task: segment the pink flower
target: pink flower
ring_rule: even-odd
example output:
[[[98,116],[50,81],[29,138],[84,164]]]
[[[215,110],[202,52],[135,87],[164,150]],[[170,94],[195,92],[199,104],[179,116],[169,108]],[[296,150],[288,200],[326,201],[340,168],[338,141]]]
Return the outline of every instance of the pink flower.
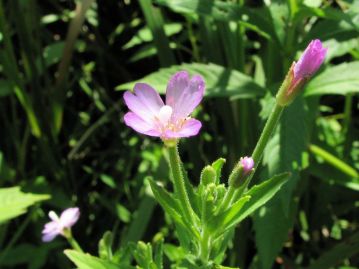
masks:
[[[69,229],[76,223],[79,218],[80,214],[79,208],[75,207],[76,208],[69,208],[65,210],[62,212],[60,217],[53,211],[49,211],[49,216],[52,221],[46,224],[45,224],[44,228],[42,232],[42,240],[43,242],[47,242],[51,241],[58,235],[64,235],[64,230]]]
[[[254,166],[254,161],[251,157],[247,157],[247,156],[243,158],[242,157],[240,161],[243,167],[243,171],[245,175],[251,172]]]
[[[322,64],[325,58],[328,49],[323,47],[320,40],[316,39],[311,41],[303,53],[298,61],[294,66],[294,81],[302,79],[307,79],[311,77],[319,68]]]
[[[166,140],[197,135],[201,127],[201,122],[189,116],[202,100],[205,88],[205,83],[201,76],[195,75],[191,79],[186,71],[181,71],[172,76],[167,86],[166,95],[166,103],[164,103],[159,95],[150,85],[143,83],[137,83],[134,88],[134,93],[127,91],[124,95],[124,100],[130,111],[124,115],[125,124],[140,133],[151,136],[159,137],[163,140]]]

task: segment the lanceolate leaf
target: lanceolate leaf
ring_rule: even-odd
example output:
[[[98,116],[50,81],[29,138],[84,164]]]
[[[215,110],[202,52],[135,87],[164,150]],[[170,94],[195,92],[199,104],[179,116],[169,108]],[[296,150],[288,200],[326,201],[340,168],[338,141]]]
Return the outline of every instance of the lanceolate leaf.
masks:
[[[8,220],[18,216],[26,212],[27,207],[31,206],[37,202],[49,199],[51,197],[48,195],[39,194],[25,193],[21,192],[19,187],[14,187],[10,188],[0,188],[0,223]]]
[[[152,191],[156,199],[167,213],[172,217],[173,217],[176,222],[183,223],[182,219],[180,214],[181,210],[177,201],[173,198],[171,194],[167,192],[164,188],[160,186],[155,182],[153,180],[149,180]]]
[[[242,208],[240,212],[240,216],[237,221],[237,223],[245,218],[251,214],[256,210],[263,205],[273,197],[280,189],[290,176],[290,173],[282,173],[271,178],[258,185],[253,186],[249,191],[244,194],[250,196],[251,198]]]
[[[241,198],[228,209],[217,216],[214,216],[210,221],[209,225],[213,230],[214,231],[218,230],[222,232],[223,230],[227,230],[233,226],[239,223],[239,222],[241,218],[241,210],[244,205],[249,201],[251,197],[247,195]]]
[[[121,269],[119,268],[125,269],[129,269],[133,267],[121,265],[117,265],[109,261],[106,261],[101,259],[97,257],[92,256],[89,254],[82,253],[74,250],[65,250],[64,252],[67,257],[80,269]]]
[[[162,207],[166,212],[166,213],[170,215],[176,223],[178,225],[183,228],[186,227],[194,236],[198,236],[198,234],[194,229],[193,225],[192,225],[185,220],[184,221],[182,217],[180,214],[182,211],[176,199],[162,187],[152,180],[150,180],[150,185],[154,195],[156,199],[160,204]]]
[[[158,71],[138,80],[117,86],[116,90],[124,90],[133,89],[135,83],[140,82],[148,83],[158,91],[161,93],[165,93],[167,84],[170,77],[176,72],[182,70],[187,70],[191,75],[200,74],[206,82],[206,89],[205,94],[210,97],[214,97],[218,96],[222,97],[249,98],[264,95],[265,91],[264,89],[254,82],[252,78],[236,70],[213,64],[191,63],[192,64],[184,63],[184,64],[172,66],[168,68],[163,68]]]
[[[317,76],[314,77],[307,85],[305,91],[305,96],[319,95],[330,94],[334,94],[345,95],[349,93],[355,93],[359,92],[359,78],[358,74],[359,66],[359,61],[354,61],[356,62],[345,63],[335,66],[327,68],[326,70]]]
[[[239,200],[231,206],[231,208],[217,216],[211,221],[210,225],[215,228],[216,227],[225,227],[225,230],[232,228],[245,218],[251,214],[257,209],[263,205],[273,197],[278,191],[288,178],[291,175],[288,173],[284,173],[275,176],[268,180],[260,184],[253,187]]]
[[[220,158],[218,159],[214,162],[213,162],[211,166],[215,169],[216,173],[216,184],[219,184],[220,182],[220,180],[222,168],[226,161],[224,158]]]

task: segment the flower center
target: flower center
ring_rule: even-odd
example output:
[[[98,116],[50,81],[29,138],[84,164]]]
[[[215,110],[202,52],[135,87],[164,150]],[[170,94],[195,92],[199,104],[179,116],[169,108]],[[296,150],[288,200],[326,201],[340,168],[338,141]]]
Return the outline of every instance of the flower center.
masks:
[[[170,120],[170,119],[172,115],[173,109],[169,106],[166,105],[162,107],[161,108],[158,115],[158,119],[164,127],[165,126],[166,126]]]
[[[186,119],[184,119],[174,120],[172,117],[173,111],[172,107],[168,106],[169,105],[165,105],[163,106],[162,106],[158,114],[155,118],[155,119],[157,123],[157,128],[161,130],[163,133],[167,130],[173,131],[177,131],[181,129]]]

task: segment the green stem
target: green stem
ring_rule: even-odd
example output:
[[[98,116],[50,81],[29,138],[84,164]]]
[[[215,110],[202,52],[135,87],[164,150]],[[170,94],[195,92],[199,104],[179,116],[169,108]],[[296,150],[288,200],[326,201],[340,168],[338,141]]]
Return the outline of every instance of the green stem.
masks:
[[[184,179],[181,166],[181,162],[178,151],[177,145],[173,146],[169,146],[168,148],[170,164],[173,180],[174,185],[176,194],[181,204],[182,209],[185,216],[187,218],[194,224],[195,224],[195,218],[194,213],[189,200],[188,194],[186,190]]]
[[[224,198],[223,199],[222,203],[217,209],[215,214],[217,214],[223,210],[226,210],[229,206],[230,205],[236,190],[236,188],[230,185],[229,186]]]
[[[355,178],[359,179],[359,175],[357,171],[353,168],[335,156],[321,148],[315,145],[311,144],[309,147],[309,151],[315,155],[321,157],[326,162],[339,170],[349,176]]]
[[[204,227],[202,233],[200,245],[200,257],[202,261],[205,265],[207,265],[209,257],[210,251],[210,239],[211,241],[210,235],[207,230],[206,227]]]
[[[346,138],[349,128],[351,120],[351,115],[353,94],[351,93],[350,93],[345,96],[344,112],[343,129],[343,133]]]
[[[68,242],[74,250],[78,251],[82,253],[84,253],[84,252],[78,243],[72,235],[72,233],[70,229],[67,230],[63,232],[65,233],[64,235]]]
[[[187,18],[188,33],[190,42],[192,47],[193,58],[194,58],[196,62],[200,62],[200,55],[199,50],[197,45],[197,41],[195,36],[193,32],[192,22],[190,18]]]
[[[278,123],[282,113],[284,111],[285,107],[277,104],[276,105],[273,109],[266,123],[262,133],[253,152],[251,157],[253,158],[255,166],[255,170],[258,166],[260,162],[265,148],[268,142]],[[253,177],[253,173],[249,178],[251,179]]]
[[[271,113],[267,121],[259,139],[253,152],[251,157],[253,158],[254,162],[254,167],[255,171],[258,166],[260,162],[265,148],[268,142],[278,123],[282,113],[285,108],[286,107],[276,104]],[[254,172],[252,172],[241,187],[239,189],[229,186],[228,190],[222,203],[218,211],[226,210],[229,206],[234,197],[239,197],[245,190],[249,184],[254,174]],[[239,162],[235,167],[228,178],[232,178],[239,174],[238,171],[240,168]]]

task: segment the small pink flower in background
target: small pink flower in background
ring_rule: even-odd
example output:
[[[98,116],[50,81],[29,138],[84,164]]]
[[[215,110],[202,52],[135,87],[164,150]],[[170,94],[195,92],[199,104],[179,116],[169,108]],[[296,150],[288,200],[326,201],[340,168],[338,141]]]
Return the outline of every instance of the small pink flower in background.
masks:
[[[42,238],[43,242],[47,242],[51,241],[58,235],[64,235],[64,230],[69,229],[76,223],[79,218],[80,214],[80,212],[79,208],[75,207],[76,208],[69,208],[65,210],[62,212],[60,217],[53,211],[49,211],[49,216],[52,221],[46,224],[45,224],[44,228],[42,232]]]
[[[254,166],[254,161],[251,157],[247,157],[247,156],[243,158],[241,158],[241,161],[240,159],[242,166],[243,164],[243,168],[244,174],[247,174],[251,172]]]
[[[305,79],[309,78],[317,71],[324,61],[328,49],[324,48],[320,40],[316,39],[311,41],[301,56],[297,63],[295,63],[294,70],[294,82],[301,79]]]
[[[143,83],[137,83],[134,88],[134,93],[127,91],[124,95],[124,100],[130,111],[124,115],[125,124],[140,133],[151,136],[159,137],[164,140],[167,140],[197,135],[201,127],[201,122],[189,116],[199,104],[202,100],[205,88],[205,83],[201,76],[197,75],[190,78],[188,72],[181,71],[172,76],[167,86],[166,95],[166,103],[163,102],[160,96],[150,85]]]

